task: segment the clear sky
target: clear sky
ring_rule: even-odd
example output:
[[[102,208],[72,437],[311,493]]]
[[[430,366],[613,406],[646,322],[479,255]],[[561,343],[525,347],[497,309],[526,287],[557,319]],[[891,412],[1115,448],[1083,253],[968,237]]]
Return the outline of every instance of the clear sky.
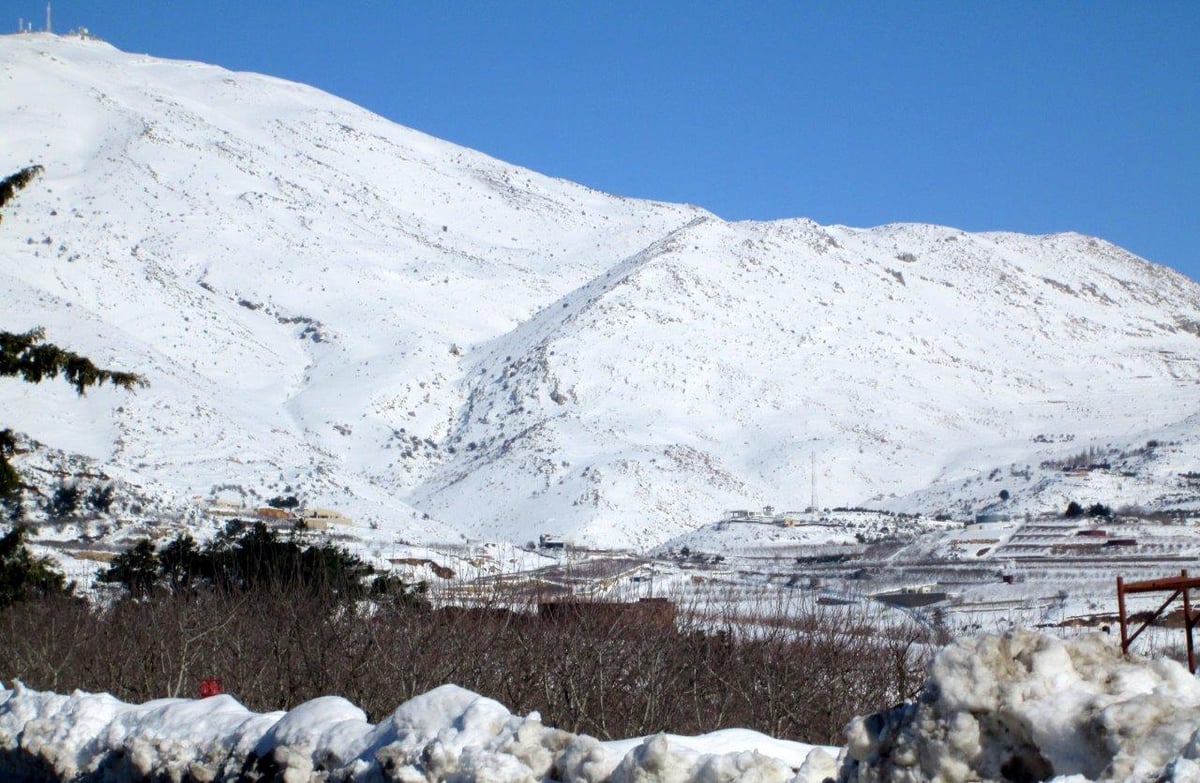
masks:
[[[821,222],[865,226],[897,221],[935,222],[968,230],[1073,231],[1097,235],[1200,280],[1200,2],[854,2],[654,0],[449,2],[246,0],[54,0],[55,31],[82,25],[122,49],[261,72],[318,86],[408,126],[533,169],[618,194],[698,204],[729,220],[805,216]],[[0,0],[0,26],[15,29],[19,15],[44,26],[45,0]]]

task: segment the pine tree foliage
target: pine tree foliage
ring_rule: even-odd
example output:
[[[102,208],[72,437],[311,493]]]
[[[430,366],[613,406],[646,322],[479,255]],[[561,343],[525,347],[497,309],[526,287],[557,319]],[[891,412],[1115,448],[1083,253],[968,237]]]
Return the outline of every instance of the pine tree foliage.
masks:
[[[194,589],[200,586],[242,592],[271,588],[357,599],[368,594],[388,594],[394,599],[420,601],[425,589],[423,584],[413,585],[398,579],[379,580],[373,567],[345,549],[328,542],[318,543],[303,540],[297,534],[284,535],[260,522],[248,526],[234,519],[222,533],[201,547],[185,532],[157,551],[149,540],[143,540],[114,558],[110,566],[98,575],[101,582],[123,585],[134,596],[144,596],[159,586],[169,590]]]
[[[0,181],[0,208],[6,205],[15,195],[17,191],[23,188],[44,170],[39,164],[24,168]]]
[[[0,430],[0,503],[6,503],[16,500],[21,487],[21,483],[19,475],[9,462],[10,458],[14,455],[16,448],[16,440],[11,430]]]
[[[107,569],[98,576],[101,582],[123,584],[133,595],[140,596],[148,594],[159,578],[160,560],[150,540],[142,540],[128,550],[117,555]]]
[[[33,556],[25,544],[26,530],[23,526],[16,526],[0,538],[0,609],[16,602],[54,593],[63,593],[66,589],[64,576],[56,571],[48,558]]]
[[[44,341],[44,331],[39,327],[23,333],[0,332],[0,376],[17,377],[31,383],[38,383],[47,378],[63,377],[81,396],[91,387],[109,383],[127,389],[147,386],[146,381],[138,374],[101,369],[87,358]]]
[[[47,378],[63,377],[81,396],[91,387],[108,383],[130,390],[148,385],[139,374],[107,370],[98,367],[87,358],[44,341],[43,329],[34,329],[24,333],[0,332],[0,377],[17,377],[31,383],[38,383]],[[18,494],[21,486],[19,476],[8,461],[15,452],[16,442],[11,429],[0,430],[0,501],[12,502]]]

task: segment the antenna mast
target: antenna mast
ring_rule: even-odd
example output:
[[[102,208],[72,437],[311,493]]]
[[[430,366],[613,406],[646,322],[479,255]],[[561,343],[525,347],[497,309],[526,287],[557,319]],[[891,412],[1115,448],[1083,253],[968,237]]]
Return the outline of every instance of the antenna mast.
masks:
[[[811,508],[814,513],[817,511],[816,482],[815,461],[815,451],[810,451],[810,465],[811,487]]]
[[[51,2],[47,1],[46,8],[46,33],[52,33],[51,16]]]

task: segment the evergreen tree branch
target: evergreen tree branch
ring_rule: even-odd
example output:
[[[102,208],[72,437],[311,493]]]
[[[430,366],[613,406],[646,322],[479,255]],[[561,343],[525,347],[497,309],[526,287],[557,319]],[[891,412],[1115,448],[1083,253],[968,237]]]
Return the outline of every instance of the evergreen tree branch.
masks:
[[[26,382],[38,383],[47,378],[63,377],[82,396],[88,388],[108,383],[129,390],[149,385],[144,378],[134,373],[107,370],[98,367],[87,358],[44,341],[44,330],[36,328],[24,333],[0,332],[0,377],[19,377]]]
[[[7,177],[0,181],[0,208],[7,204],[15,195],[18,190],[22,189],[38,175],[45,171],[41,165],[34,165],[25,168]]]

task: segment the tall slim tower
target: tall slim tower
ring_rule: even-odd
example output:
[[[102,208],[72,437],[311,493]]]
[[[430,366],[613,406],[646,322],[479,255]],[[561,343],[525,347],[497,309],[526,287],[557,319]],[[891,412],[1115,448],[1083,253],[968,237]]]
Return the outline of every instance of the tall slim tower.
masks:
[[[46,32],[48,33],[52,32],[51,15],[51,2],[48,1],[46,7]]]
[[[811,505],[810,507],[815,514],[817,510],[816,480],[815,461],[815,450],[810,452],[810,466],[811,488]]]

